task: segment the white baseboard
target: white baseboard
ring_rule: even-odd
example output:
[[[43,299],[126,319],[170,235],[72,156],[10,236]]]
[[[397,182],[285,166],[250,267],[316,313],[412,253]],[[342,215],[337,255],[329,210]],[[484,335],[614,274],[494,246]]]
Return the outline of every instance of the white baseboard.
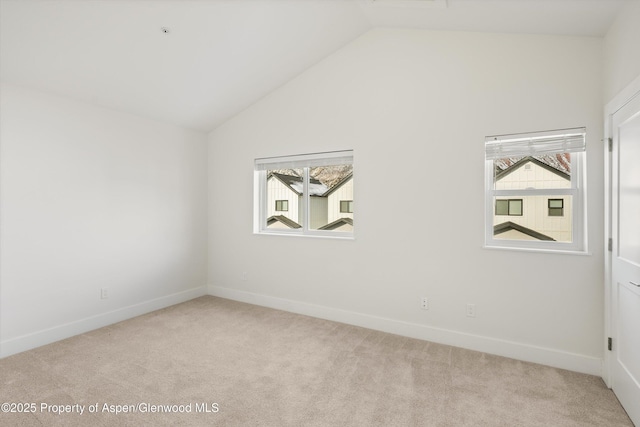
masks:
[[[120,308],[115,310],[49,328],[36,332],[0,342],[0,358],[5,357],[64,339],[109,325],[196,298],[207,294],[206,285],[195,288]]]
[[[573,353],[521,343],[412,323],[360,313],[243,291],[224,287],[209,285],[208,290],[209,295],[329,320],[419,339],[468,349],[515,359],[598,376],[602,375],[602,359]]]

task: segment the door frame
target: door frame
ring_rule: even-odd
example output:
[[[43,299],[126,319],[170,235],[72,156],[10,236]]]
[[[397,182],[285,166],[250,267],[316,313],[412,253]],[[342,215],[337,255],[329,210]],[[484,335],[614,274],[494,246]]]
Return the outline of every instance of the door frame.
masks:
[[[608,387],[611,388],[611,368],[612,360],[611,353],[607,348],[608,338],[613,336],[612,311],[611,303],[612,283],[612,253],[609,249],[608,242],[612,237],[612,181],[611,177],[612,165],[612,154],[609,150],[609,139],[613,137],[613,115],[636,96],[640,96],[640,76],[638,76],[609,102],[605,105],[604,130],[604,153],[605,205],[604,218],[605,222],[604,227],[605,232],[604,247],[604,260],[605,264],[604,285],[604,332],[603,343],[604,351],[602,377]]]

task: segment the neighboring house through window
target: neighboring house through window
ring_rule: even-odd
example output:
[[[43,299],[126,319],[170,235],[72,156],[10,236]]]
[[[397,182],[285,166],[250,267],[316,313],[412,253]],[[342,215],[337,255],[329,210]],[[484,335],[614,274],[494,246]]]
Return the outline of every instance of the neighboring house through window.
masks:
[[[325,153],[256,159],[255,164],[255,190],[254,231],[258,233],[269,233],[347,237],[353,237],[353,151],[341,151]]]
[[[585,239],[584,178],[583,171],[586,143],[586,134],[583,128],[556,131],[487,137],[485,141],[486,199],[486,226],[485,241],[487,247],[497,247],[578,251],[586,251]]]

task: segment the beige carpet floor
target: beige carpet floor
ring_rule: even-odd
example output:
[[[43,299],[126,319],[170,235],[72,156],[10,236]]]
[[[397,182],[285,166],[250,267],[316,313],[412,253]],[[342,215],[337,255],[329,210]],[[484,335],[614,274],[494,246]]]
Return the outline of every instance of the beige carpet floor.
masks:
[[[622,407],[600,378],[443,345],[207,296],[0,360],[0,402],[13,403],[9,409],[24,411],[0,413],[1,426],[142,426],[462,426],[632,426]]]

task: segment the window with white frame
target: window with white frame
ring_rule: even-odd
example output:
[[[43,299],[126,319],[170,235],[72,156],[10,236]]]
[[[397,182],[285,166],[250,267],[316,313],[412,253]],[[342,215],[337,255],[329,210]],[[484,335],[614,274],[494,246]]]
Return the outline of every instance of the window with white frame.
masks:
[[[562,130],[485,137],[485,230],[485,243],[487,247],[496,247],[586,252],[586,225],[584,173],[586,142],[586,128],[575,128]]]
[[[313,235],[322,236],[353,237],[353,150],[278,157],[260,158],[255,160],[254,221],[254,232],[270,234]],[[350,201],[346,210],[344,200]]]

